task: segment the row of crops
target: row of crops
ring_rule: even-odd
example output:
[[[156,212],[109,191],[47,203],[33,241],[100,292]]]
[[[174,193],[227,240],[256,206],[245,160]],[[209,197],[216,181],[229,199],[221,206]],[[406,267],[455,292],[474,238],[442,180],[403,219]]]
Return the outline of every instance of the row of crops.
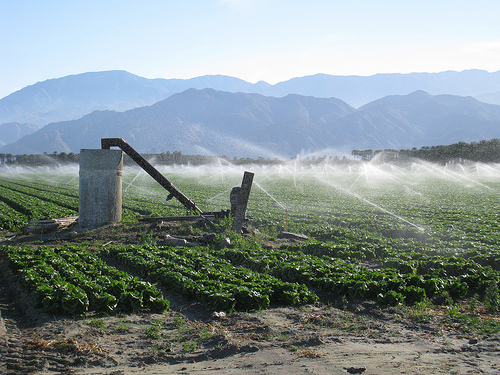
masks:
[[[18,248],[5,246],[0,249],[0,253],[6,260],[11,270],[32,297],[36,306],[41,307],[48,313],[59,314],[79,315],[91,311],[102,313],[108,313],[116,310],[127,312],[145,309],[158,312],[164,311],[169,307],[169,303],[155,286],[129,274],[108,265],[99,258],[92,255],[84,249],[75,247],[53,249],[42,246],[37,248],[25,247]]]
[[[0,230],[17,230],[30,221],[78,215],[78,187],[44,183],[21,179],[0,177]],[[166,206],[164,198],[157,196],[153,198],[149,197],[134,196],[124,193],[123,220],[127,222],[134,221],[146,215],[155,216],[160,216],[168,214],[177,214],[185,212],[181,207]]]
[[[106,253],[119,260],[139,274],[143,275],[188,298],[195,299],[220,310],[243,310],[267,308],[272,303],[291,305],[316,302],[319,298],[305,286],[297,283],[285,282],[269,274],[257,272],[233,264],[227,260],[214,254],[207,248],[158,248],[154,246],[138,247],[123,246],[117,247],[107,247]]]
[[[231,247],[219,247],[217,240],[210,247],[180,248],[149,246],[108,246],[99,253],[84,249],[44,249],[53,256],[74,252],[82,259],[96,259],[117,262],[130,272],[129,278],[161,287],[222,310],[240,310],[265,308],[273,304],[293,305],[318,301],[318,296],[327,300],[344,296],[349,299],[371,299],[388,305],[407,304],[443,296],[456,299],[497,294],[500,280],[500,215],[498,210],[500,179],[497,175],[461,174],[440,173],[417,175],[410,172],[363,174],[359,171],[331,170],[324,169],[300,171],[260,170],[256,175],[248,207],[249,223],[264,233],[264,238],[273,240],[281,229],[311,236],[310,241],[273,248],[263,247],[262,238],[248,241],[232,234]],[[3,229],[17,229],[29,220],[60,215],[69,210],[76,214],[78,190],[74,176],[44,175],[37,180],[25,175],[0,176],[0,224]],[[203,170],[195,176],[176,172],[169,176],[184,193],[208,211],[228,208],[229,191],[241,181],[241,171]],[[124,221],[132,221],[144,215],[158,216],[184,214],[183,207],[175,202],[165,202],[163,190],[138,172],[124,175]],[[63,281],[80,289],[81,304],[76,303],[75,312],[127,310],[119,304],[122,299],[135,309],[155,309],[141,293],[128,292],[128,297],[110,293],[104,284],[98,289],[112,296],[108,310],[96,302],[95,294],[57,270]],[[36,293],[37,287],[26,285],[41,306],[50,306],[48,300]],[[64,288],[49,287],[58,291],[59,299],[69,298]],[[23,281],[26,264],[13,270]],[[58,302],[63,311],[69,313],[74,304]],[[3,257],[11,257],[12,248],[3,248]],[[21,257],[33,257],[27,249]],[[92,281],[94,277],[91,273],[83,278]],[[159,301],[163,298],[156,294],[152,297]],[[38,259],[42,263],[55,263]]]
[[[240,241],[241,247],[210,249],[206,247],[159,247],[152,245],[109,245],[95,256],[85,247],[1,247],[0,252],[16,276],[32,296],[37,306],[43,307],[48,313],[82,314],[88,311],[103,313],[141,310],[164,311],[169,305],[155,285],[206,304],[217,310],[247,310],[268,308],[271,304],[292,305],[317,302],[319,298],[315,292],[324,292],[327,298],[371,299],[387,305],[412,304],[437,296],[446,296],[457,299],[472,295],[485,295],[492,286],[497,287],[500,280],[500,264],[481,265],[473,258],[428,256],[420,253],[398,257],[390,251],[375,257],[381,264],[381,268],[369,269],[353,262],[348,251],[344,251],[342,257],[331,257],[337,248],[312,242],[304,246],[290,246],[286,249],[263,249],[255,244],[250,247]],[[102,259],[121,264],[130,274],[107,265]]]

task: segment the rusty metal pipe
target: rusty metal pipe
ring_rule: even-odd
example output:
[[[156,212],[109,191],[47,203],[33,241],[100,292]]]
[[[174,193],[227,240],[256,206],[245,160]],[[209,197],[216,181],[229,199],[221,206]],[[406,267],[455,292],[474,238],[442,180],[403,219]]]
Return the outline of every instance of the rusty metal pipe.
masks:
[[[174,197],[189,210],[197,211],[201,214],[204,212],[199,208],[198,208],[194,202],[188,198],[155,168],[122,138],[101,138],[101,149],[110,149],[110,147],[118,147],[130,157],[154,179],[163,187],[170,192],[169,198]]]

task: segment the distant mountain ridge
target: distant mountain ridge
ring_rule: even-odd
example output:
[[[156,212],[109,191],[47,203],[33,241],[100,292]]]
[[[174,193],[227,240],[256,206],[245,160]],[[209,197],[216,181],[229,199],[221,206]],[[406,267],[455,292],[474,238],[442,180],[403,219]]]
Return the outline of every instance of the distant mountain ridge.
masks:
[[[405,95],[418,90],[423,90],[433,95],[446,94],[476,97],[493,104],[500,104],[500,71],[492,73],[480,70],[467,70],[460,72],[393,74],[378,74],[371,76],[338,76],[323,74],[295,78],[272,85],[261,81],[253,84],[237,78],[220,75],[210,75],[187,79],[148,79],[123,71],[90,72],[48,80],[31,85],[0,99],[0,124],[9,122],[32,123],[42,126],[54,122],[77,119],[96,110],[108,110],[121,111],[154,104],[174,94],[193,88],[197,89],[212,88],[219,91],[250,93],[257,93],[268,96],[282,97],[291,94],[324,98],[336,97],[357,108],[365,104],[388,95]]]
[[[483,103],[473,98],[448,95],[431,95],[423,91],[416,91],[408,95],[392,95],[377,100],[356,109],[340,99],[330,98],[317,98],[292,94],[280,98],[255,94],[223,92],[212,89],[189,89],[152,105],[121,112],[107,111],[96,111],[77,120],[52,123],[12,144],[0,148],[0,152],[16,154],[52,152],[70,152],[79,153],[81,148],[100,148],[100,138],[111,137],[122,137],[140,152],[151,153],[178,151],[189,154],[194,153],[224,155],[231,157],[276,157],[289,158],[300,153],[323,152],[327,149],[333,149],[337,153],[350,153],[352,149],[397,149],[448,144],[460,141],[471,142],[483,139],[500,138],[500,106]]]
[[[279,95],[285,93],[294,93],[319,97],[335,97],[343,100],[356,108],[380,98],[390,95],[406,95],[418,90],[424,91],[433,95],[448,94],[462,96],[483,96],[484,100],[496,99],[495,95],[500,94],[500,71],[491,73],[483,70],[466,70],[461,72],[449,71],[437,73],[413,73],[403,74],[399,73],[379,74],[368,76],[336,76],[324,74],[318,74],[310,76],[295,78],[274,85],[271,89],[274,95]],[[488,104],[500,104],[500,100]]]
[[[21,123],[7,123],[3,124],[0,124],[0,147],[15,142],[26,135],[33,133],[39,129],[38,125],[33,124]]]

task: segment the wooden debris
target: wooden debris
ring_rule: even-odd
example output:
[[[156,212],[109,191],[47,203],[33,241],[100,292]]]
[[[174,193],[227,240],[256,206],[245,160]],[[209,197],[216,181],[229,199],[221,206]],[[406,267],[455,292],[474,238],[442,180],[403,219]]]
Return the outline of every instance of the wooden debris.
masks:
[[[69,226],[78,220],[78,215],[73,217],[57,218],[53,219],[49,219],[34,221],[29,221],[29,224],[23,227],[22,230],[24,234],[45,232],[49,232],[68,227]]]
[[[218,212],[216,213],[211,213],[205,214],[205,213],[198,215],[176,216],[152,217],[148,216],[139,220],[142,221],[151,222],[155,222],[182,221],[202,221],[208,225],[213,229],[216,229],[216,225],[211,221],[218,217],[222,217],[227,213],[221,210],[222,214]]]
[[[282,231],[283,232],[278,233],[278,238],[294,239],[299,240],[306,240],[310,238],[306,235],[294,233]]]
[[[192,221],[209,220],[213,220],[215,217],[215,215],[189,215],[187,216],[174,216],[152,217],[145,217],[140,219],[140,221],[152,222],[161,221],[167,222],[170,221]]]

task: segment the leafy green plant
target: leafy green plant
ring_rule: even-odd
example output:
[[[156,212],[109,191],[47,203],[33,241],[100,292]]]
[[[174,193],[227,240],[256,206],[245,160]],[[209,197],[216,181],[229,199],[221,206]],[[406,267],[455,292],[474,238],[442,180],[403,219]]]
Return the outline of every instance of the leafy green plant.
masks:
[[[156,321],[151,322],[149,326],[145,328],[145,334],[150,338],[155,339],[159,339],[161,336],[161,331],[163,327],[164,323],[161,319],[154,320]]]
[[[422,322],[429,321],[432,315],[432,310],[434,307],[433,303],[429,300],[425,299],[416,303],[411,307],[409,308],[410,312],[409,313],[409,317],[418,321],[418,322]]]
[[[182,344],[182,351],[188,353],[192,352],[196,350],[197,350],[197,346],[196,342],[185,342],[183,343]]]
[[[83,315],[89,311],[112,313],[142,310],[160,312],[168,308],[168,303],[151,283],[157,283],[190,299],[196,299],[217,311],[260,310],[274,304],[297,305],[314,303],[319,299],[311,290],[320,290],[325,302],[342,300],[344,307],[351,300],[375,300],[381,303],[407,305],[423,318],[426,310],[420,310],[420,302],[444,300],[450,307],[469,295],[477,295],[477,302],[471,300],[469,309],[478,310],[479,299],[493,314],[499,310],[498,285],[500,271],[497,193],[500,183],[495,176],[484,177],[477,174],[466,180],[478,188],[465,187],[459,180],[446,180],[437,175],[423,177],[408,168],[389,184],[369,184],[369,174],[360,179],[358,171],[325,164],[315,179],[297,167],[292,174],[276,173],[259,183],[266,191],[253,188],[248,210],[251,226],[258,228],[264,236],[243,236],[222,230],[231,228],[231,218],[217,221],[220,232],[209,248],[158,249],[152,230],[141,233],[138,249],[128,246],[104,253],[128,268],[131,274],[117,273],[89,254],[93,241],[67,250],[42,247],[40,251],[9,248],[0,249],[1,255],[37,304],[51,314]],[[0,177],[0,227],[19,230],[29,220],[78,212],[78,184],[65,184],[71,179],[51,176],[51,183],[42,175],[32,181],[3,173]],[[156,186],[147,185],[148,195],[132,186],[124,194],[124,221],[133,221],[145,215],[162,216],[185,214],[183,208],[176,205],[165,205],[162,198],[155,198]],[[224,176],[220,183],[210,183],[174,172],[184,192],[198,202],[224,206],[225,200],[213,199],[219,192],[236,184],[239,178]],[[313,239],[306,241],[284,241],[281,247],[263,246],[262,239],[273,240],[286,224],[289,230],[308,235]],[[190,226],[184,229],[193,235],[201,235],[201,230]],[[230,238],[231,246],[218,246],[226,236]],[[367,261],[376,261],[377,269],[365,267]],[[455,319],[461,319],[461,312],[457,309]]]
[[[285,341],[289,340],[290,336],[289,334],[285,334],[283,333],[279,335],[275,338],[279,341]]]
[[[141,235],[138,240],[139,244],[144,245],[156,245],[157,240],[152,230],[145,230]]]
[[[500,295],[498,283],[499,282],[493,281],[486,287],[484,302],[487,307],[490,311],[495,313],[500,311]]]
[[[479,295],[476,293],[470,298],[468,306],[468,310],[471,312],[473,312],[477,309],[479,308],[480,304]]]
[[[161,327],[160,327],[156,325],[151,325],[147,327],[146,326],[145,332],[146,336],[152,339],[160,339],[161,335]]]
[[[92,318],[91,318],[87,321],[87,325],[93,328],[95,328],[103,330],[105,327],[105,323],[102,319]]]
[[[181,316],[178,316],[174,319],[173,324],[176,328],[181,328],[186,326],[186,322],[185,321]]]
[[[115,332],[121,333],[125,333],[129,331],[129,326],[128,328],[127,324],[122,321],[119,321],[117,324],[116,329],[115,327]]]
[[[156,352],[162,350],[170,350],[170,344],[166,343],[163,343],[161,344],[150,347],[152,348],[150,349]]]
[[[154,282],[158,282],[175,291],[210,305],[215,309],[228,311],[234,308],[240,310],[260,309],[268,307],[271,301],[292,305],[309,302],[316,302],[319,298],[304,286],[288,282],[284,282],[273,276],[251,271],[246,268],[232,265],[229,261],[216,256],[207,248],[160,248],[152,246],[138,248],[131,246],[108,246],[105,251],[108,255],[116,258],[137,270],[141,274],[147,274]]]
[[[207,328],[204,328],[202,332],[199,333],[199,337],[197,341],[200,343],[202,343],[210,340],[217,336],[217,333],[212,331]]]
[[[495,319],[480,319],[476,316],[462,315],[460,318],[460,327],[466,332],[470,332],[476,334],[486,335],[500,332],[500,323]]]
[[[392,290],[390,290],[384,294],[380,293],[378,296],[378,299],[381,303],[392,306],[396,306],[401,305],[404,300],[404,298],[402,294]]]
[[[85,248],[79,247],[52,248],[41,246],[37,248],[25,247],[18,248],[6,246],[0,248],[0,252],[8,259],[10,267],[33,297],[36,305],[42,307],[47,313],[56,314],[81,315],[89,311],[94,311],[102,313],[110,313],[117,310],[124,311],[137,311],[143,309],[149,309],[156,312],[161,312],[169,308],[169,303],[154,286],[136,277],[108,265],[99,258],[89,253]]]

